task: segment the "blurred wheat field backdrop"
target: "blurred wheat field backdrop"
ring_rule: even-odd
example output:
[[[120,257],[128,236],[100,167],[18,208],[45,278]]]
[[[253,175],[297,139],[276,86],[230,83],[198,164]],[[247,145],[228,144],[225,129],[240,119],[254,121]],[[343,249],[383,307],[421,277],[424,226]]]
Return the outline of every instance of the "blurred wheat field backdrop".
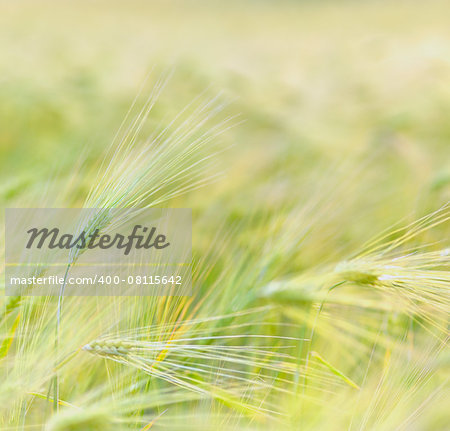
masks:
[[[450,89],[450,8],[447,2],[385,1],[229,1],[5,1],[0,1],[0,198],[3,207],[110,207],[119,197],[125,207],[185,207],[193,209],[193,297],[65,297],[58,327],[58,349],[54,345],[59,306],[57,297],[10,297],[0,296],[0,430],[102,431],[107,430],[264,430],[445,430],[448,426],[449,373],[448,326],[449,305]],[[150,95],[152,103],[146,119],[133,124]],[[116,133],[122,121],[131,133]],[[123,121],[135,96],[137,102]]]

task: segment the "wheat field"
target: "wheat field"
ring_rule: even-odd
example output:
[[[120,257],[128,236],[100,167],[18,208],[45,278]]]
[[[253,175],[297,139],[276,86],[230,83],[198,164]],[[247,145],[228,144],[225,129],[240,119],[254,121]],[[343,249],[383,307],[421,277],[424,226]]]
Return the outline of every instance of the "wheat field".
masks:
[[[99,208],[103,210],[163,207],[192,209],[192,296],[13,296],[5,294],[5,228],[1,240],[0,353],[0,429],[61,431],[156,430],[372,430],[441,431],[448,429],[449,371],[450,203],[450,48],[449,5],[443,1],[227,1],[99,1],[0,0],[0,197],[2,208]]]

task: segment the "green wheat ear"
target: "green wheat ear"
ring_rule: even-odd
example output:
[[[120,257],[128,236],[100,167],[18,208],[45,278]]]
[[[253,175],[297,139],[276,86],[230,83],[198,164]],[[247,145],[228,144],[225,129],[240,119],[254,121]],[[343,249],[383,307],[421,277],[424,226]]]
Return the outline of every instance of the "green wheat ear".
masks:
[[[370,266],[370,264],[366,265],[365,262],[351,261],[345,261],[336,265],[334,271],[337,277],[343,280],[363,285],[373,285],[378,283],[379,274],[377,274],[376,267]]]
[[[74,238],[81,234],[81,231],[85,233],[86,240],[91,235],[97,230],[100,232],[106,227],[107,227],[111,220],[111,212],[109,208],[101,209],[93,215],[89,217],[86,222],[82,220],[78,223],[78,227],[75,233]],[[68,264],[72,265],[78,258],[82,254],[87,251],[87,247],[81,248],[75,247],[71,247],[69,254],[69,260]]]
[[[83,350],[88,352],[103,356],[125,356],[130,353],[133,347],[133,343],[121,340],[113,340],[109,341],[105,340],[97,340],[83,346]]]

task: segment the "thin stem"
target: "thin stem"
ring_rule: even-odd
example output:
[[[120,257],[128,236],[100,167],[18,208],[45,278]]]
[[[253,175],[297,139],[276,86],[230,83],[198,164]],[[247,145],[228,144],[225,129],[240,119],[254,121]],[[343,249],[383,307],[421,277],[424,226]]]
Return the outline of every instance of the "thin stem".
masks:
[[[70,262],[67,266],[63,282],[61,286],[58,298],[56,321],[55,346],[55,374],[53,378],[53,392],[54,390],[53,402],[54,410],[57,411],[59,410],[59,406],[58,402],[59,398],[59,392],[58,365],[58,361],[60,330],[62,312],[63,298],[65,288],[69,271],[71,265]]]

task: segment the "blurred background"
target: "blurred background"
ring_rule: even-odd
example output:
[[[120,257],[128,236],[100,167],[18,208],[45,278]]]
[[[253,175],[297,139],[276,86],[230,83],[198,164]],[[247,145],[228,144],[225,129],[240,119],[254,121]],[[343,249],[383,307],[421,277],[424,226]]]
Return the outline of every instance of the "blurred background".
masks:
[[[247,201],[246,192],[257,182],[259,190],[270,177],[271,197],[280,199],[299,190],[294,183],[312,169],[320,170],[352,155],[365,153],[382,158],[366,160],[369,167],[378,162],[374,180],[377,186],[389,184],[393,187],[384,191],[383,199],[395,197],[389,204],[411,209],[428,194],[441,192],[449,180],[448,155],[450,96],[450,31],[447,19],[450,7],[446,1],[365,1],[227,1],[20,1],[0,2],[0,151],[1,199],[7,198],[53,176],[64,176],[82,151],[88,162],[96,163],[110,142],[149,71],[156,77],[169,69],[174,72],[161,99],[161,107],[152,117],[157,121],[177,112],[198,94],[223,92],[232,115],[240,115],[241,123],[227,132],[223,138],[225,143],[234,145],[222,167],[242,190],[242,200]]]

